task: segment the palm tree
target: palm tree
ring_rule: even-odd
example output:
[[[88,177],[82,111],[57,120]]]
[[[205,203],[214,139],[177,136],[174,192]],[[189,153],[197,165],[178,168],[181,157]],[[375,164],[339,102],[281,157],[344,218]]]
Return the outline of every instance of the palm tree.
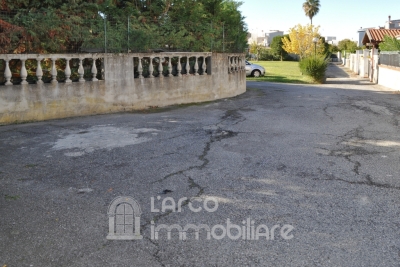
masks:
[[[319,0],[305,0],[307,1],[303,3],[303,9],[305,13],[305,15],[309,17],[311,21],[311,26],[312,24],[312,18],[319,12],[320,4]]]

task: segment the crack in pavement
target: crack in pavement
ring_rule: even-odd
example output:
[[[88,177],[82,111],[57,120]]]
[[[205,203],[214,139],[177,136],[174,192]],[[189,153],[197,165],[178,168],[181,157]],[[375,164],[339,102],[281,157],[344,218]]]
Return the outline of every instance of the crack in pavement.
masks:
[[[160,266],[166,266],[161,259],[159,254],[161,250],[160,249],[160,244],[157,242],[148,237],[144,237],[146,239],[156,247],[156,251],[152,254],[151,254],[156,260],[158,262],[162,265]],[[151,220],[146,222],[145,224],[141,225],[142,230],[146,230],[151,223],[152,220],[154,222],[156,222],[165,217],[169,215],[174,211],[170,210],[169,210],[165,212],[165,213],[154,216]],[[194,196],[196,197],[200,197],[203,193],[204,192],[204,188],[202,187],[193,180],[190,176],[186,176],[184,173],[183,175],[188,178],[189,186],[189,188],[195,188],[199,189],[199,192]],[[191,199],[186,199],[188,200],[183,201],[180,206],[181,208],[185,207],[189,204],[190,200]]]
[[[190,189],[194,188],[198,189],[197,194],[193,197],[200,197],[204,192],[204,188],[195,182],[193,178],[184,173],[194,169],[201,170],[206,167],[209,163],[207,156],[210,150],[213,143],[237,136],[239,132],[235,132],[228,130],[223,130],[221,124],[227,121],[231,121],[234,122],[230,125],[236,125],[246,120],[246,118],[237,111],[245,108],[243,107],[240,108],[226,111],[219,122],[213,125],[217,129],[207,130],[206,129],[206,133],[210,136],[204,147],[202,152],[197,158],[202,162],[200,165],[196,165],[190,166],[184,169],[171,173],[163,177],[162,179],[152,182],[152,184],[162,182],[171,177],[180,174],[186,177],[189,184]],[[142,229],[144,230],[149,227],[152,221],[157,221],[171,214],[174,211],[168,210],[167,212],[154,216],[151,221],[146,222],[145,224],[141,225]],[[152,255],[162,266],[166,266],[162,261],[159,254],[161,252],[159,243],[147,238],[153,245],[155,245],[157,249]],[[181,207],[185,207],[190,203],[190,199],[188,199],[181,203]]]
[[[329,106],[327,106],[323,108],[324,113],[328,118],[329,116],[329,118],[333,123],[333,117],[328,114],[327,110]]]
[[[351,184],[372,186],[382,188],[393,189],[400,190],[400,187],[389,184],[374,182],[370,174],[360,175],[360,168],[363,166],[360,162],[351,158],[353,156],[372,155],[382,153],[377,151],[369,151],[362,147],[354,147],[349,144],[349,140],[367,140],[362,136],[362,132],[365,130],[361,126],[349,131],[338,138],[342,139],[335,144],[338,146],[344,146],[343,149],[332,150],[328,150],[330,152],[324,155],[336,157],[341,157],[345,159],[353,165],[352,171],[355,175],[360,176],[366,181],[351,181],[336,177],[332,174],[324,174],[320,168],[319,173],[329,178],[327,179],[314,179],[317,180],[325,180],[332,181],[332,180],[344,182]],[[327,150],[323,148],[322,148],[318,149]]]
[[[239,133],[235,132],[226,130],[217,129],[219,130],[207,130],[206,133],[210,135],[209,139],[204,146],[202,154],[198,156],[198,160],[202,161],[202,164],[200,165],[189,166],[188,168],[171,173],[156,181],[152,182],[152,184],[153,184],[164,181],[169,178],[176,175],[180,174],[184,175],[184,172],[194,169],[202,170],[209,162],[208,158],[207,160],[207,155],[210,150],[211,146],[212,143],[236,136]]]
[[[337,177],[332,174],[325,174],[325,176],[329,178],[325,179],[314,178],[313,180],[326,181],[338,181],[343,182],[354,185],[363,185],[376,187],[381,188],[389,189],[400,190],[400,187],[398,186],[394,186],[389,184],[379,183],[373,181],[370,175],[368,175],[368,174],[363,177],[367,181],[350,181],[340,178]]]
[[[246,118],[237,111],[245,108],[245,106],[240,108],[232,110],[227,110],[221,118],[221,120],[212,126],[218,127],[216,130],[206,130],[206,132],[209,136],[209,139],[204,146],[202,154],[197,157],[203,163],[200,165],[196,165],[188,167],[188,168],[171,173],[156,181],[152,182],[152,184],[158,183],[164,181],[169,178],[176,175],[180,174],[184,175],[184,171],[185,172],[195,169],[202,170],[209,162],[207,155],[211,148],[212,143],[220,141],[224,139],[231,138],[237,135],[239,133],[228,130],[222,130],[220,125],[224,122],[230,120],[235,122],[231,125],[237,125],[237,124],[246,120]]]

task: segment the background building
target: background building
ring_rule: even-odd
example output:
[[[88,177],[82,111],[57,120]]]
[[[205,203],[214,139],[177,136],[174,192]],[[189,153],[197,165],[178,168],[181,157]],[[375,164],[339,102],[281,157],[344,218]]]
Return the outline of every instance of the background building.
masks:
[[[400,29],[400,19],[396,20],[391,20],[391,16],[388,16],[388,20],[385,24],[385,29]]]
[[[248,44],[251,44],[255,42],[260,45],[267,47],[269,47],[271,43],[273,38],[277,36],[283,36],[284,34],[284,32],[283,31],[275,30],[271,30],[268,32],[261,31],[261,33],[249,33],[248,36]]]
[[[337,43],[337,40],[336,36],[324,36],[325,40],[326,43],[334,45],[337,45],[338,41]]]

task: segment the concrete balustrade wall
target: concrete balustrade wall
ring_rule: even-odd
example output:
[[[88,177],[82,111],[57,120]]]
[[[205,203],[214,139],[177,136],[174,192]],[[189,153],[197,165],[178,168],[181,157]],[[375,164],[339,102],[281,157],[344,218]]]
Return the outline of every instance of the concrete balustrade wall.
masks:
[[[400,67],[395,67],[383,65],[379,65],[378,82],[378,84],[392,89],[398,91],[400,91]]]
[[[81,79],[80,82],[58,82],[54,77],[51,83],[40,82],[33,84],[26,83],[17,85],[9,84],[0,86],[0,124],[8,124],[20,122],[37,121],[87,115],[102,114],[145,109],[151,107],[161,107],[170,105],[209,101],[235,96],[246,92],[246,77],[244,65],[244,54],[192,53],[156,53],[152,54],[104,54],[68,55],[0,55],[0,59],[7,61],[11,59],[46,58],[87,58],[103,58],[104,66],[104,80],[97,80],[94,74],[92,79],[86,80]],[[145,58],[158,58],[159,65],[149,67],[148,76],[154,71],[155,77],[142,77],[140,67],[134,63]],[[176,67],[174,77],[171,64],[160,64],[160,62],[170,62],[172,58],[178,58],[180,63],[184,57],[195,60],[196,64],[189,66],[185,64]],[[25,70],[21,67],[21,77],[25,75]],[[98,70],[93,67],[91,72],[95,74]],[[157,70],[161,70],[164,75],[158,75]]]
[[[400,67],[384,65],[385,64],[379,64],[379,55],[377,49],[371,50],[366,49],[362,51],[359,51],[355,54],[351,54],[344,65],[351,70],[353,73],[358,75],[363,78],[369,78],[370,81],[386,87],[393,90],[398,91],[400,90]]]

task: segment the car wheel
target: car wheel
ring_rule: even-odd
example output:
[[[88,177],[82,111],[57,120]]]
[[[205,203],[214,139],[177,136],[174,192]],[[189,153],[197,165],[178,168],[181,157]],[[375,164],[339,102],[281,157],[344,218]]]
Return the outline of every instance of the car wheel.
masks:
[[[255,77],[260,77],[261,76],[261,72],[259,70],[255,70],[252,72],[252,76]]]

